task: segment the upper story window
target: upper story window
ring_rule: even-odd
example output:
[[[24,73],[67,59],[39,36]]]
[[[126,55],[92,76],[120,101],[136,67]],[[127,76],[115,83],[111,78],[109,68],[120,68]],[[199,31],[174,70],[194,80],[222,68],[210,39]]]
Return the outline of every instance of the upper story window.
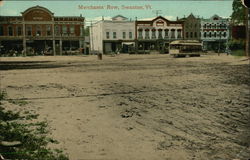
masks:
[[[60,26],[59,25],[55,25],[55,33],[56,35],[60,35]]]
[[[51,34],[51,25],[47,25],[46,28],[47,37],[48,36],[52,35]]]
[[[169,36],[169,29],[165,29],[165,38],[168,38]]]
[[[126,39],[126,32],[123,32],[123,39]]]
[[[171,38],[175,38],[175,29],[171,29]]]
[[[180,38],[182,37],[181,33],[182,31],[183,30],[179,29],[177,31],[177,37]]]
[[[74,34],[75,32],[75,28],[72,24],[72,26],[70,26],[70,34]]]
[[[109,39],[110,37],[110,36],[109,32],[106,32],[106,39]]]
[[[205,31],[203,36],[206,38],[207,37],[207,33]]]
[[[154,29],[152,29],[152,39],[155,39],[156,37],[156,30]]]
[[[116,33],[117,32],[113,32],[113,39],[116,39],[117,38]]]
[[[36,36],[41,36],[41,27],[42,26],[38,25],[36,27]]]
[[[10,26],[8,28],[8,36],[13,36],[13,28],[14,27]]]
[[[207,25],[205,24],[204,23],[203,28],[207,28]]]
[[[65,24],[62,28],[62,32],[65,36],[67,33],[67,26]]]
[[[150,39],[149,30],[150,29],[146,29],[145,32],[145,39]]]
[[[194,32],[194,37],[197,38],[197,32]]]
[[[32,27],[31,26],[27,26],[26,28],[26,32],[27,36],[31,36],[32,34]]]
[[[3,36],[4,32],[3,31],[3,26],[0,26],[0,36]]]
[[[193,38],[193,32],[190,32],[190,38]]]
[[[227,33],[225,31],[223,35],[225,38],[227,35]]]
[[[17,35],[20,36],[22,35],[22,27],[21,26],[17,26]]]
[[[132,39],[133,38],[132,33],[133,32],[129,32],[129,38]]]
[[[141,39],[143,38],[142,33],[142,29],[139,29],[138,32],[138,38]]]
[[[189,38],[189,32],[186,32],[186,38]]]
[[[158,38],[161,39],[163,38],[162,33],[162,29],[159,29],[158,32]]]

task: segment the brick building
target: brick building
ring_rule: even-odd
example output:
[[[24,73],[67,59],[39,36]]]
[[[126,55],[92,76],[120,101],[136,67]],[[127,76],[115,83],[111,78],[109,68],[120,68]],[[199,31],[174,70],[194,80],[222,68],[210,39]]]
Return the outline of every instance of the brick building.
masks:
[[[23,11],[21,16],[0,16],[0,38],[1,54],[8,53],[11,51],[15,51],[17,53],[22,53],[25,55],[37,55],[41,54],[54,55],[60,55],[69,53],[79,53],[79,49],[85,47],[83,46],[84,38],[83,32],[84,30],[84,18],[81,16],[75,17],[71,16],[63,17],[65,16],[59,17],[54,15],[51,11],[46,8],[39,6],[35,6]]]
[[[174,40],[183,39],[183,22],[181,21],[170,21],[165,18],[161,16],[159,16],[151,20],[139,20],[135,22],[135,35],[136,45],[138,49],[139,52],[143,51],[143,52],[147,51],[151,52],[149,51],[164,53],[168,52],[169,43]]]
[[[192,13],[187,17],[181,18],[180,20],[184,22],[184,39],[189,40],[200,40],[201,34],[200,30],[201,26],[200,22],[200,18],[196,18]]]

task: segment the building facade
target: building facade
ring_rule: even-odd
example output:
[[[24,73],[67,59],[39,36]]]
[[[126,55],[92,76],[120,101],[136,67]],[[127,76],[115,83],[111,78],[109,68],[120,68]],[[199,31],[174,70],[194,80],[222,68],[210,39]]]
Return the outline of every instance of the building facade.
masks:
[[[136,21],[135,26],[136,29],[135,36],[136,45],[138,52],[153,52],[168,53],[169,43],[174,40],[183,39],[183,22],[181,21],[170,21],[165,18],[161,16],[159,16],[151,20]]]
[[[208,19],[201,19],[201,39],[203,43],[203,49],[206,50],[222,51],[226,49],[229,36],[229,23],[228,19],[226,19],[222,18],[217,15],[215,15]]]
[[[201,34],[200,30],[201,26],[200,18],[196,18],[192,13],[187,17],[185,19],[185,17],[179,20],[183,21],[184,25],[184,39],[189,40],[200,40]]]
[[[109,20],[104,20],[104,19],[93,24],[91,24],[90,29],[90,43],[91,51],[94,52],[105,53],[103,54],[112,53],[124,53],[129,52],[130,46],[134,46],[135,30],[135,22],[130,20],[124,16],[118,15]]]
[[[25,55],[33,55],[45,54],[52,55],[60,55],[75,51],[75,53],[79,53],[79,48],[83,48],[84,36],[83,37],[84,25],[84,18],[80,16],[78,17],[56,17],[51,11],[46,8],[39,6],[34,6],[24,11],[21,16],[0,16],[0,42],[2,47],[1,52],[4,53],[13,50],[18,53],[22,52]]]

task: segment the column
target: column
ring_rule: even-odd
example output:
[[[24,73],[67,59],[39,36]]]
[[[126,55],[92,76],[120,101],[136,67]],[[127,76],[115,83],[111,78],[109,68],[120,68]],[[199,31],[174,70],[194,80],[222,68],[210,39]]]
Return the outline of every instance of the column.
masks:
[[[59,42],[60,50],[60,55],[62,55],[62,40],[61,38]]]

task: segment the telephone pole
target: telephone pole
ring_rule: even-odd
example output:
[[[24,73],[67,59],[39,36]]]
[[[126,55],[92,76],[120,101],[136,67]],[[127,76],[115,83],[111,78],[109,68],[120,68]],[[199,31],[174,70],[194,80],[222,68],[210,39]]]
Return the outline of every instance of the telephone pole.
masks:
[[[162,14],[162,10],[154,10],[152,11],[156,14],[156,18],[157,16],[158,18],[159,14]]]

